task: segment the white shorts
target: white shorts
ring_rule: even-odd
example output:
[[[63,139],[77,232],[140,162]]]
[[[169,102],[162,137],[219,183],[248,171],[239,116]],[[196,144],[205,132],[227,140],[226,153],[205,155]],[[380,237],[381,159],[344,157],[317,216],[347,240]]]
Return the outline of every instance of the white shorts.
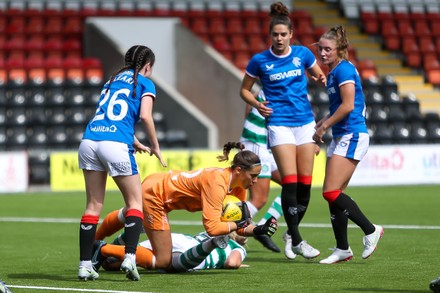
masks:
[[[272,172],[276,171],[278,168],[276,164],[272,153],[268,148],[261,145],[248,141],[244,140],[240,142],[245,146],[245,149],[253,152],[259,156],[261,163],[262,168],[258,178],[271,178],[272,176]]]
[[[315,121],[313,121],[308,124],[301,126],[294,127],[280,126],[268,126],[268,139],[269,147],[272,147],[285,144],[301,145],[309,143],[314,143],[313,136],[315,132]]]
[[[81,169],[99,171],[107,171],[111,177],[118,176],[128,176],[138,174],[137,164],[134,155],[135,150],[124,143],[109,141],[95,141],[84,139],[79,146],[78,155],[79,168]]]
[[[351,133],[337,138],[333,138],[327,150],[327,157],[331,157],[334,154],[351,159],[360,161],[366,154],[368,150],[369,144],[369,135],[366,133]]]

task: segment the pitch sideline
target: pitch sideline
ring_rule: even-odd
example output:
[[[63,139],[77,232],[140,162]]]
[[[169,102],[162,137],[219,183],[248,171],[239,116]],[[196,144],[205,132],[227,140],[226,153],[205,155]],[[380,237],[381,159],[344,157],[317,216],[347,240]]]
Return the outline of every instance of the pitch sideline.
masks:
[[[51,218],[23,217],[0,217],[0,222],[19,222],[42,223],[53,223],[78,224],[80,219],[68,218]],[[388,225],[380,225],[387,229],[392,229],[415,230],[440,230],[440,226],[420,225],[395,225],[392,224]],[[170,221],[170,225],[183,226],[200,226],[203,224],[199,221]],[[331,224],[319,223],[302,223],[301,226],[308,228],[331,228]],[[354,224],[349,224],[347,227],[352,228],[358,227]],[[286,223],[279,223],[279,226],[286,227]]]

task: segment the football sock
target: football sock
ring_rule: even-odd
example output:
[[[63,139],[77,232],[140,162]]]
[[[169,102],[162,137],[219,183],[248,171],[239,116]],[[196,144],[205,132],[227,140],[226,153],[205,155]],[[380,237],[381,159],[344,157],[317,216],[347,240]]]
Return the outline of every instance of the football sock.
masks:
[[[251,219],[258,211],[258,209],[249,201],[246,202],[246,203],[250,213]]]
[[[204,261],[205,259],[216,247],[212,239],[209,239],[199,244],[180,254],[174,254],[172,260],[172,266],[176,271],[181,272],[187,271],[196,267]]]
[[[346,194],[341,192],[339,196],[334,200],[333,204],[340,209],[346,211],[348,218],[361,228],[366,235],[373,233],[375,230],[374,226],[367,218],[362,212],[354,200]]]
[[[91,260],[92,256],[93,244],[95,237],[96,230],[99,220],[99,216],[91,215],[83,215],[81,219],[80,226],[79,236],[80,252],[80,261],[86,261]]]
[[[106,216],[96,232],[96,240],[103,240],[104,238],[112,235],[124,227],[125,218],[122,214],[122,209],[118,210],[116,210],[111,212]]]
[[[152,251],[142,246],[138,246],[136,253],[136,261],[137,265],[146,269],[154,269],[154,260],[155,258]],[[125,250],[124,246],[119,245],[107,244],[101,248],[101,254],[106,257],[115,257],[123,261],[125,254],[124,250]]]
[[[331,222],[334,234],[336,241],[336,248],[342,249],[343,250],[347,250],[349,246],[347,237],[348,219],[346,212],[341,210],[333,205],[330,205],[329,208],[330,210]]]
[[[274,217],[278,220],[283,214],[282,208],[281,205],[281,194],[274,199],[274,200],[268,210],[263,217],[258,223],[257,225],[261,225],[265,224],[268,219],[272,217]]]
[[[305,214],[310,201],[311,193],[311,180],[312,176],[299,176],[298,179],[297,197],[298,209],[298,223],[300,223],[303,218]]]
[[[282,208],[284,215],[285,220],[288,227],[289,233],[292,238],[292,245],[295,246],[299,244],[302,240],[298,227],[299,221],[298,223],[298,218],[297,195],[297,183],[289,183],[285,184],[283,183],[282,187],[281,202]]]
[[[141,230],[143,226],[142,227],[143,219],[143,213],[140,211],[135,209],[131,209],[127,211],[126,216],[125,227],[124,231],[125,237],[125,253],[135,254],[140,235]]]

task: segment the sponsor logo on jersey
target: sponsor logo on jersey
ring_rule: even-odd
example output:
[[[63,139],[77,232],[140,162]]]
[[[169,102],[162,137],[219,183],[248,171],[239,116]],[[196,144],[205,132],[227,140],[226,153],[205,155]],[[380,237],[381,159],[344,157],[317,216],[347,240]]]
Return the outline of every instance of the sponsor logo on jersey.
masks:
[[[109,126],[111,127],[105,126],[95,126],[90,128],[90,131],[95,132],[112,132],[112,133],[117,131],[117,127],[113,125]]]
[[[292,63],[297,67],[300,67],[301,65],[301,59],[299,57],[295,57],[292,59]]]
[[[285,72],[273,74],[269,76],[270,80],[270,81],[279,80],[280,80],[293,77],[300,76],[302,75],[301,69],[294,69],[296,70],[292,70]]]
[[[265,67],[266,65],[266,71],[270,71],[274,68],[274,64],[268,65],[266,63]]]

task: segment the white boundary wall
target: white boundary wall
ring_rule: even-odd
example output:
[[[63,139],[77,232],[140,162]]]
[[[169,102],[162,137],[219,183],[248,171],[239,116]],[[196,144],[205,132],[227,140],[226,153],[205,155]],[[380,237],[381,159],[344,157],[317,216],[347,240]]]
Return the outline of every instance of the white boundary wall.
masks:
[[[29,176],[28,163],[28,157],[27,153],[23,151],[24,152],[0,152],[0,193],[17,192],[26,192],[28,189],[28,180]]]
[[[398,185],[429,184],[440,184],[440,145],[408,145],[370,146],[367,155],[359,164],[350,182],[349,186]]]

